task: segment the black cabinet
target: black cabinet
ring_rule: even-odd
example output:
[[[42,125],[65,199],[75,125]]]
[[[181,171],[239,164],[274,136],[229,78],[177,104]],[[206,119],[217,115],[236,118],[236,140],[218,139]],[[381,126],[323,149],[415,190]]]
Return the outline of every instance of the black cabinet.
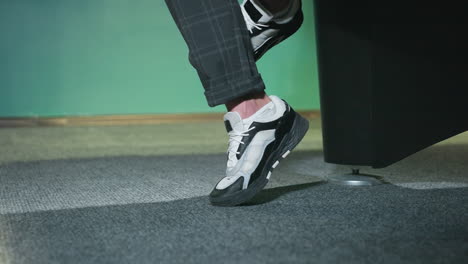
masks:
[[[339,164],[371,166],[377,168],[385,167],[433,144],[462,132],[468,130],[468,33],[468,26],[465,21],[465,9],[462,5],[458,6],[442,2],[436,4],[389,1],[373,1],[315,0],[315,11],[319,68],[319,76],[325,161]]]

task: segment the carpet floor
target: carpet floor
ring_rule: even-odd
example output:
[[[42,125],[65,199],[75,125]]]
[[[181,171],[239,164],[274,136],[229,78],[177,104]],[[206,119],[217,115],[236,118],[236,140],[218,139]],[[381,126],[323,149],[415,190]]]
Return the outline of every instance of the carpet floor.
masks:
[[[303,142],[275,171],[267,188],[246,205],[232,208],[223,208],[210,206],[206,196],[224,172],[226,139],[222,124],[176,124],[120,127],[0,128],[0,259],[0,263],[468,263],[468,133],[464,133],[426,149],[384,169],[363,169],[365,173],[383,176],[388,184],[372,187],[346,187],[327,182],[327,177],[349,171],[347,167],[323,163],[319,120],[315,120]],[[191,134],[190,138],[182,137],[181,132]]]

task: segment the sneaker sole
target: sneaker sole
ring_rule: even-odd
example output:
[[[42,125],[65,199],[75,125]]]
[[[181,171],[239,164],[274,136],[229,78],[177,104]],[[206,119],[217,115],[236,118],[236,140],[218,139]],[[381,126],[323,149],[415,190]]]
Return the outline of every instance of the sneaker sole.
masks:
[[[267,40],[264,44],[257,48],[258,49],[254,51],[254,57],[255,61],[257,61],[268,51],[272,48],[288,38],[299,30],[303,22],[303,13],[301,9],[295,18],[289,30],[282,32],[285,34],[278,35]]]
[[[210,197],[211,204],[217,206],[234,206],[242,204],[250,200],[266,186],[270,178],[273,171],[283,159],[285,159],[294,148],[298,145],[305,135],[309,127],[309,121],[304,118],[295,112],[292,113],[295,115],[291,130],[285,135],[276,150],[272,152],[265,165],[259,178],[249,185],[247,189],[239,191],[229,196],[225,196],[217,198]]]

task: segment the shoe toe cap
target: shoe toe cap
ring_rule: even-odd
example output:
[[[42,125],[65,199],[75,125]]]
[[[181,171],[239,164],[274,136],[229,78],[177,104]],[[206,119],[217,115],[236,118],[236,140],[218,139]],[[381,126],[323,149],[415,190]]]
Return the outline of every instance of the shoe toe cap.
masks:
[[[218,189],[219,183],[217,185],[210,194],[210,198],[219,198],[232,195],[233,194],[237,192],[242,190],[244,181],[244,177],[241,176],[234,182],[228,186],[222,189]]]

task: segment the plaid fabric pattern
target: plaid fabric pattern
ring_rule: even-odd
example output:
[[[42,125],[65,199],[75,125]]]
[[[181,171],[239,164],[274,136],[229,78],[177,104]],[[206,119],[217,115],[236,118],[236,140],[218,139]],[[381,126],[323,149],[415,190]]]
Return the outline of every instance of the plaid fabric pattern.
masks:
[[[197,71],[205,91],[205,95],[209,106],[215,106],[255,91],[263,91],[265,87],[262,79],[258,72],[255,62],[249,35],[237,0],[165,0],[172,15],[189,48],[189,61]]]

